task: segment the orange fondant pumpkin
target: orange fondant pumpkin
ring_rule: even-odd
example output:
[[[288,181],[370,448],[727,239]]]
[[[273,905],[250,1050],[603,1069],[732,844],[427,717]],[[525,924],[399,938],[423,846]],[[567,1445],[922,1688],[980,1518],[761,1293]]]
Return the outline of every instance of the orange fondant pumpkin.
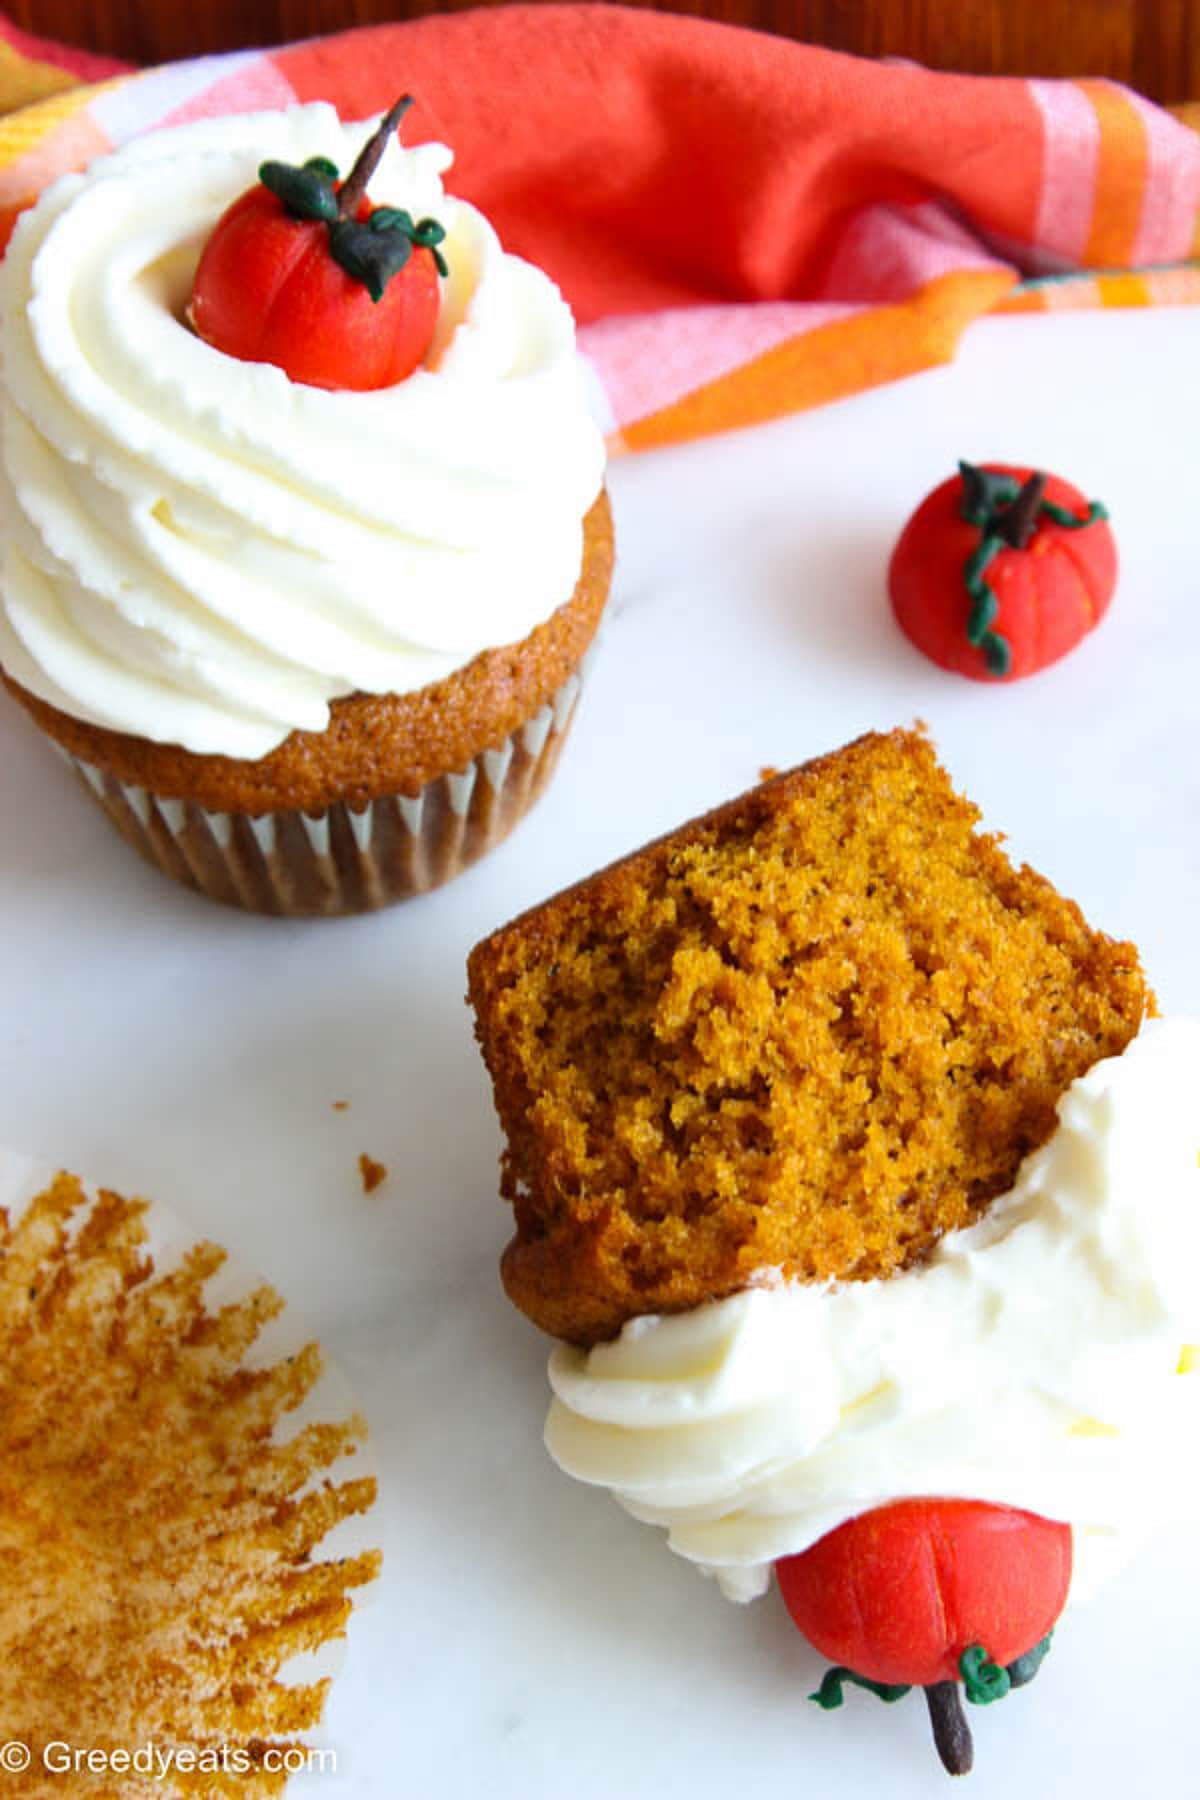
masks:
[[[913,1499],[892,1503],[855,1517],[800,1554],[777,1562],[779,1585],[791,1617],[818,1650],[835,1662],[812,1699],[827,1709],[840,1706],[845,1681],[865,1687],[887,1702],[900,1699],[917,1685],[923,1688],[938,1754],[949,1774],[965,1774],[973,1764],[972,1736],[961,1704],[961,1691],[976,1705],[997,1699],[1033,1678],[1049,1645],[1049,1635],[1066,1600],[1072,1565],[1071,1528],[1018,1509],[960,1499]]]
[[[1024,1511],[969,1500],[910,1499],[874,1509],[845,1523],[800,1555],[783,1559],[776,1565],[780,1589],[793,1620],[814,1646],[831,1660],[877,1683],[922,1686],[959,1678],[961,1657],[972,1647],[984,1648],[990,1662],[1003,1667],[1027,1653],[1050,1632],[1065,1602],[1072,1564],[1071,1528]]]
[[[939,666],[981,681],[1011,680],[1033,673],[1063,657],[1101,620],[1111,600],[1117,573],[1116,548],[1104,508],[1061,479],[1011,465],[960,465],[960,472],[929,494],[906,525],[890,560],[889,589],[896,618],[909,639]]]
[[[429,348],[439,311],[442,227],[429,218],[416,224],[403,209],[369,206],[365,186],[409,101],[407,96],[390,111],[343,183],[332,165],[318,158],[300,167],[266,162],[260,170],[260,184],[236,200],[219,219],[204,249],[195,275],[188,316],[197,334],[218,349],[241,360],[274,363],[296,382],[328,389],[370,390],[392,385],[412,374]]]

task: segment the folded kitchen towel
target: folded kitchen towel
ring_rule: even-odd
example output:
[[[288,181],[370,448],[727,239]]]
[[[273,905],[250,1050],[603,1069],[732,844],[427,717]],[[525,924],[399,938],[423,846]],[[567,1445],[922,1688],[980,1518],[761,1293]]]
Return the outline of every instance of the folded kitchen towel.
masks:
[[[1112,82],[976,77],[870,61],[711,21],[609,5],[523,4],[433,16],[123,75],[22,35],[0,17],[0,104],[13,108],[0,118],[0,206],[10,222],[54,176],[135,135],[186,119],[328,98],[349,118],[380,111],[404,90],[416,96],[407,138],[441,137],[456,150],[452,188],[487,211],[507,245],[544,266],[559,282],[582,326],[580,341],[605,394],[614,449],[660,445],[808,407],[948,360],[965,325],[987,310],[1200,302],[1200,137],[1183,122]]]

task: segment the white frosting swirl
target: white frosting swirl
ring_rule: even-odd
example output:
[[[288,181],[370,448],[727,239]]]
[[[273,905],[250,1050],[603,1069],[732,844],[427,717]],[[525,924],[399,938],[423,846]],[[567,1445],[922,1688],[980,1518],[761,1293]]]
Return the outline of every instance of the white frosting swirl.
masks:
[[[775,1558],[800,1552],[846,1519],[896,1498],[951,1495],[1013,1505],[1075,1524],[1089,1541],[1138,1530],[1179,1502],[1195,1510],[1200,1464],[1200,1379],[1180,1375],[1200,1322],[1200,1022],[1150,1021],[1122,1056],[1099,1063],[1063,1095],[1056,1134],[1024,1163],[1014,1186],[974,1227],[947,1236],[924,1264],[888,1281],[821,1286],[775,1281],[683,1315],[634,1319],[612,1344],[553,1352],[546,1445],[562,1467],[585,1482],[606,1485],[635,1517],[667,1527],[671,1548],[715,1574],[730,1597],[745,1599],[765,1590]]]
[[[370,185],[370,198],[443,223],[448,268],[435,340],[422,367],[401,384],[374,392],[330,392],[294,383],[277,367],[232,359],[197,339],[183,319],[199,248],[226,205],[255,182],[259,161],[328,156],[346,173],[373,123],[343,127],[329,106],[191,124],[139,140],[49,189],[15,231],[0,277],[4,371],[0,663],[31,693],[82,719],[196,751],[259,758],[295,728],[324,729],[330,700],[353,691],[406,692],[444,677],[485,648],[519,641],[571,596],[581,567],[583,518],[603,480],[603,440],[586,407],[569,309],[547,276],[505,251],[475,208],[443,195],[440,177],[453,158],[443,145],[389,146]]]

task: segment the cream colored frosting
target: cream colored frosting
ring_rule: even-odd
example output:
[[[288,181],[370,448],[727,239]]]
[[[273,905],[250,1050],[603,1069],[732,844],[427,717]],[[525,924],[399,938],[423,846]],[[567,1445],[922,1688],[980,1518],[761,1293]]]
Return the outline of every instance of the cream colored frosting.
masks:
[[[1063,1095],[1056,1134],[1023,1164],[1014,1187],[974,1227],[947,1236],[924,1264],[888,1281],[819,1286],[773,1280],[685,1315],[634,1319],[611,1344],[553,1352],[546,1444],[560,1466],[585,1482],[607,1486],[635,1517],[667,1528],[671,1548],[716,1575],[729,1596],[747,1600],[766,1588],[774,1558],[800,1552],[846,1519],[894,1499],[921,1495],[968,1497],[1020,1507],[1076,1525],[1077,1550],[1123,1539],[1177,1507],[1197,1511],[1200,1474],[1200,1379],[1179,1372],[1194,1360],[1182,1351],[1200,1335],[1200,1022],[1150,1021],[1121,1057],[1099,1063]]]
[[[356,690],[405,692],[442,678],[485,648],[519,641],[572,594],[582,561],[582,521],[603,480],[603,440],[586,407],[570,311],[547,276],[504,250],[481,213],[441,190],[452,152],[437,143],[404,149],[394,137],[369,187],[370,198],[440,221],[448,266],[436,336],[424,364],[407,380],[380,392],[330,392],[294,383],[277,367],[231,359],[194,336],[184,318],[199,249],[223,209],[255,182],[259,162],[327,156],[346,172],[374,123],[343,127],[330,107],[317,105],[186,126],[141,139],[49,189],[16,229],[0,277],[4,378],[0,662],[29,691],[81,719],[199,751],[258,758],[296,728],[323,729],[330,700]]]

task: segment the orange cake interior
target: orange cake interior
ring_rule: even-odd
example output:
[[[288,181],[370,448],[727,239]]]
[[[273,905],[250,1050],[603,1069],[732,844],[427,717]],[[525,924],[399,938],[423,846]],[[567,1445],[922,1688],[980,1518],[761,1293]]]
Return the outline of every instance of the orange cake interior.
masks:
[[[996,838],[976,831],[977,809],[956,793],[920,731],[874,734],[768,782],[533,909],[477,946],[470,959],[470,995],[506,1141],[501,1189],[515,1207],[516,1233],[502,1264],[512,1300],[549,1333],[583,1344],[611,1336],[637,1314],[682,1310],[741,1289],[770,1269],[806,1280],[883,1278],[921,1258],[945,1232],[969,1223],[1012,1182],[1023,1157],[1051,1134],[1059,1096],[1097,1060],[1122,1051],[1153,1004],[1134,947],[1089,928],[1079,909],[1030,868],[1012,866]]]

